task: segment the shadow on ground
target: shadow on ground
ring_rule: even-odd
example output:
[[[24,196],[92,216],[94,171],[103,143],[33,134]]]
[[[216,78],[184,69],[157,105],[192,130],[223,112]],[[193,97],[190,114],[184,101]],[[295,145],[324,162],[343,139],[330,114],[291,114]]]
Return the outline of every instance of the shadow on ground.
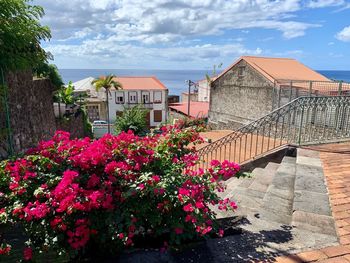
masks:
[[[139,263],[147,262],[151,263],[156,262],[199,262],[203,263],[222,262],[275,262],[275,257],[280,256],[287,252],[276,249],[279,244],[286,243],[292,240],[293,238],[291,231],[293,227],[287,226],[281,226],[279,229],[267,231],[261,231],[257,233],[253,233],[245,230],[240,234],[228,236],[221,238],[210,239],[201,242],[190,244],[178,251],[174,252],[161,253],[157,251],[140,251],[122,254],[117,260],[108,260],[104,262],[118,262]],[[241,222],[241,224],[251,224],[247,219],[246,222]]]

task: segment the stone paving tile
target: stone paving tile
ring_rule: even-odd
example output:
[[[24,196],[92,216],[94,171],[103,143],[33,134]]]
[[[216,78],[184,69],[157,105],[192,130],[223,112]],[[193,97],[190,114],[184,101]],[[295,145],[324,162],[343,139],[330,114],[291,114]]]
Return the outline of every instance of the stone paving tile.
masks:
[[[346,143],[342,144],[336,144],[308,147],[309,149],[320,150],[320,156],[322,163],[326,180],[332,210],[332,214],[336,223],[337,232],[339,239],[340,245],[312,251],[304,252],[294,256],[289,256],[276,258],[276,262],[313,262],[334,263],[341,262],[343,263],[350,262],[350,143]],[[338,153],[333,153],[329,151],[335,151]]]

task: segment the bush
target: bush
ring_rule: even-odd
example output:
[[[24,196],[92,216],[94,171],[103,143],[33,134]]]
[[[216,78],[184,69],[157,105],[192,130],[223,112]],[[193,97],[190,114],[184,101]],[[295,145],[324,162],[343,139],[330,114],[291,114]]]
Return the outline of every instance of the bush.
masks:
[[[209,209],[209,205],[218,205],[219,209],[236,209],[235,203],[227,199],[223,200],[218,197],[214,190],[224,190],[220,180],[232,177],[239,174],[239,166],[233,163],[213,161],[210,169],[194,171],[190,168],[197,163],[198,158],[194,150],[187,147],[190,143],[199,144],[202,140],[194,129],[180,130],[174,127],[162,127],[163,134],[138,137],[130,131],[117,136],[107,135],[98,140],[82,139],[70,140],[67,132],[57,132],[52,140],[40,143],[38,147],[27,153],[23,158],[2,162],[0,168],[0,222],[4,224],[21,224],[28,238],[23,257],[28,260],[48,250],[74,257],[93,251],[108,252],[113,253],[117,250],[132,246],[137,239],[150,236],[163,239],[165,245],[173,245],[192,238],[206,236],[211,233],[222,233],[215,223],[215,213]],[[0,254],[9,254],[11,247],[4,242],[0,247]]]
[[[140,106],[136,106],[128,109],[124,109],[122,115],[117,117],[115,124],[115,130],[116,134],[118,134],[124,131],[124,132],[128,132],[130,130],[134,132],[135,134],[140,135],[144,133],[147,127],[146,118],[148,111],[145,109],[140,107]]]

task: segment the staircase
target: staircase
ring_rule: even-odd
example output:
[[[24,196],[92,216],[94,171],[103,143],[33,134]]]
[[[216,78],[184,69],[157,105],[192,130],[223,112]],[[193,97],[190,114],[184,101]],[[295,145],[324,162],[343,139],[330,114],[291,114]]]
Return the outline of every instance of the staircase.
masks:
[[[242,164],[248,161],[258,158],[276,150],[285,147],[289,145],[296,146],[334,142],[350,140],[350,96],[326,96],[322,97],[300,97],[266,115],[261,118],[246,125],[216,141],[198,150],[198,154],[201,162],[197,167],[207,168],[211,160],[216,159],[221,161],[226,160],[233,161]]]
[[[223,212],[216,210],[218,218],[223,218],[235,216],[239,216],[247,219],[250,221],[260,221],[254,225],[267,225],[271,224],[291,226],[297,230],[329,236],[330,240],[336,240],[337,237],[334,222],[332,215],[325,181],[322,166],[317,152],[301,149],[297,149],[297,157],[289,156],[285,156],[280,164],[269,162],[265,168],[255,168],[252,173],[252,177],[240,179],[236,178],[231,178],[225,182],[227,189],[222,193],[220,193],[221,197],[230,198],[237,202],[238,208],[237,212]]]

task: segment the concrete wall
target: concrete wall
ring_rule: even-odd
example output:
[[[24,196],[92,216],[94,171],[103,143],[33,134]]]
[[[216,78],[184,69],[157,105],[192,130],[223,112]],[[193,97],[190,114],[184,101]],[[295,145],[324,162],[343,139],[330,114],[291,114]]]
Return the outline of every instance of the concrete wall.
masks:
[[[74,137],[80,137],[84,136],[83,129],[83,123],[81,117],[73,117],[71,122],[69,121],[63,125],[57,123],[54,115],[53,100],[53,93],[55,89],[49,80],[45,79],[37,80],[33,80],[32,75],[30,71],[7,74],[6,79],[8,90],[8,97],[7,101],[9,109],[10,123],[12,135],[12,141],[14,153],[18,153],[32,147],[36,146],[39,141],[43,140],[50,139],[57,129],[62,129],[68,131],[73,132]],[[0,100],[0,159],[6,158],[9,154],[8,135],[6,122],[4,120],[6,116],[4,105]]]
[[[190,97],[190,101],[196,101],[194,102],[198,101],[198,93],[191,93]],[[189,97],[187,92],[185,92],[181,94],[182,102],[188,102],[188,97]]]
[[[198,82],[198,101],[209,102],[210,96],[210,87],[208,82],[206,79]]]
[[[243,60],[213,83],[210,94],[209,122],[216,123],[221,121],[226,122],[231,122],[235,128],[254,120],[272,111],[273,107],[273,84],[262,76],[259,73]]]

